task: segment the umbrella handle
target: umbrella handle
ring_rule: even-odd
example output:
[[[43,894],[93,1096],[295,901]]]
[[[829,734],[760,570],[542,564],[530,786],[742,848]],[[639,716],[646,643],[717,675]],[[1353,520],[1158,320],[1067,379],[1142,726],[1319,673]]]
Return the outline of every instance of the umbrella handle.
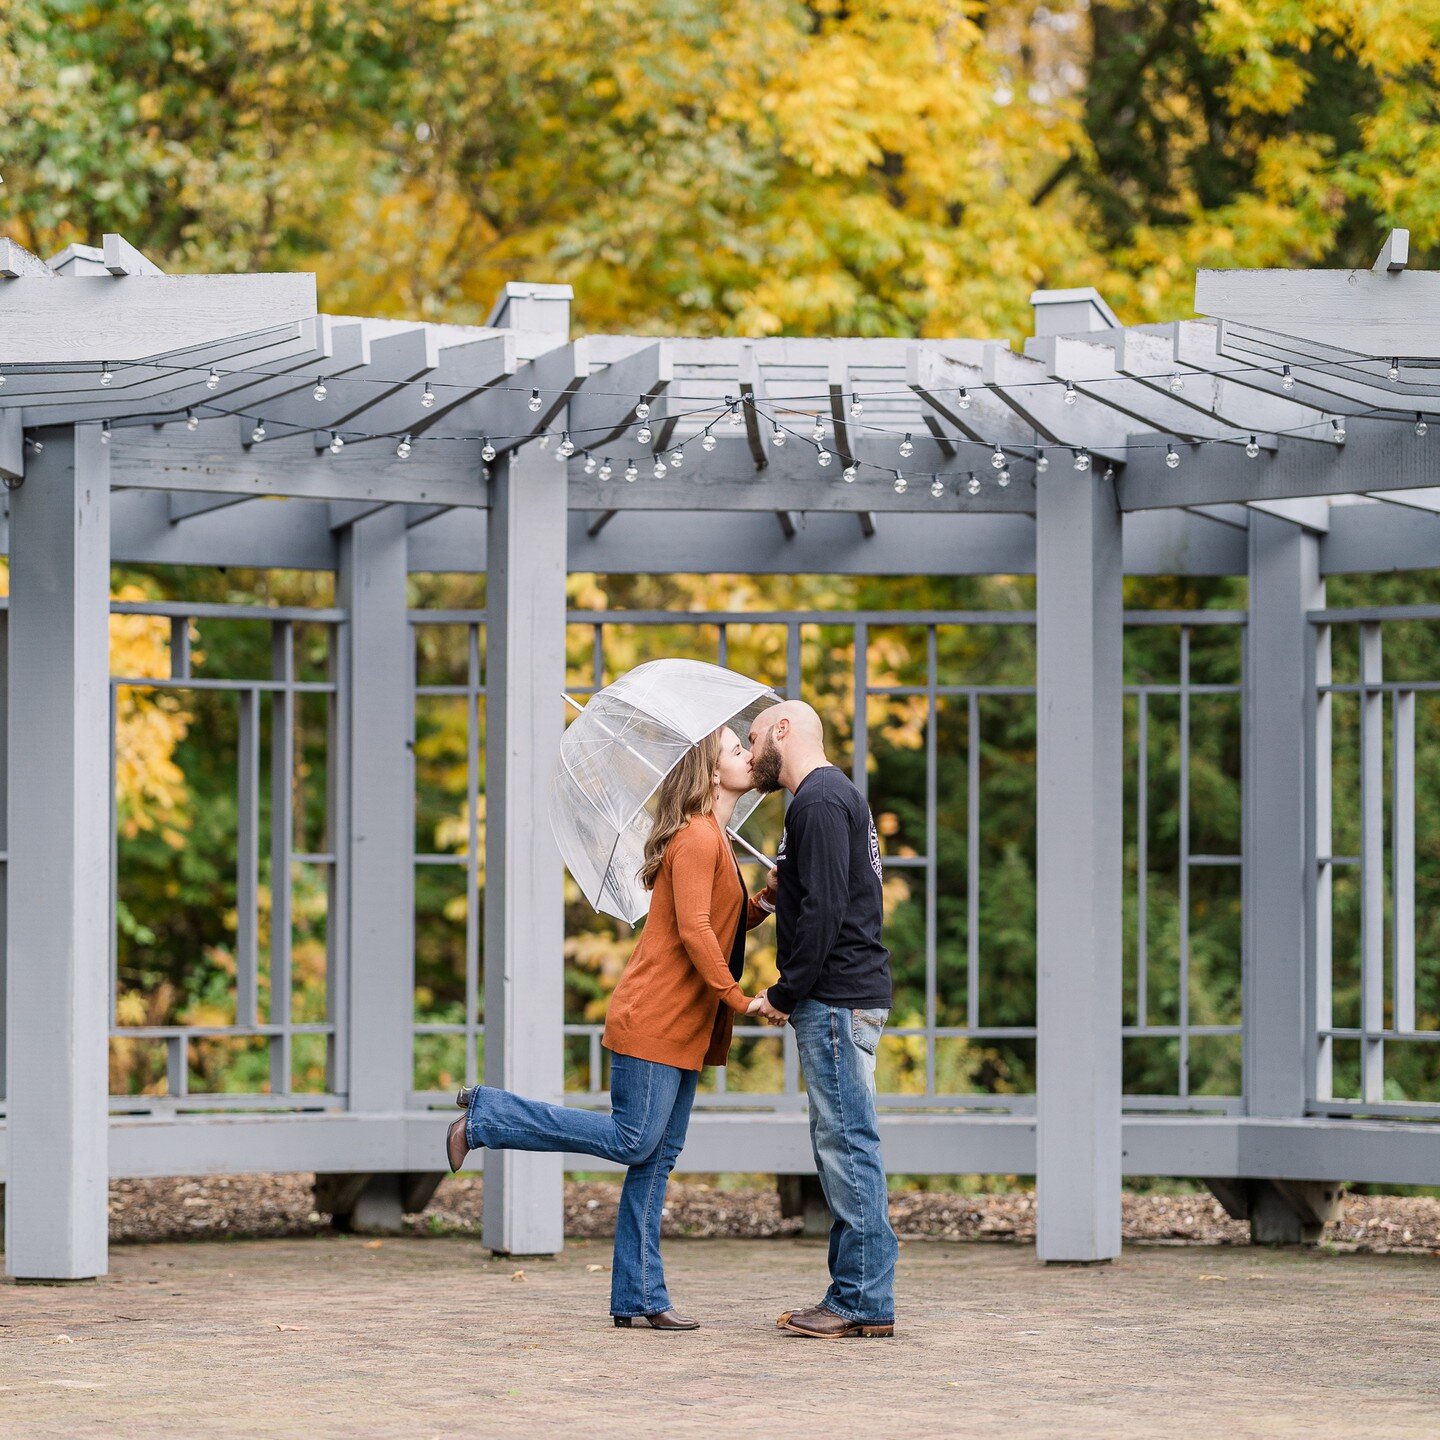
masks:
[[[747,841],[736,831],[727,827],[727,833],[755,858],[761,861],[769,868],[773,868],[775,862]],[[564,699],[575,711],[583,713],[585,707],[567,693],[564,693]],[[647,760],[631,747],[627,745],[625,748],[652,769],[657,769]],[[614,737],[614,732],[600,720],[601,728]]]

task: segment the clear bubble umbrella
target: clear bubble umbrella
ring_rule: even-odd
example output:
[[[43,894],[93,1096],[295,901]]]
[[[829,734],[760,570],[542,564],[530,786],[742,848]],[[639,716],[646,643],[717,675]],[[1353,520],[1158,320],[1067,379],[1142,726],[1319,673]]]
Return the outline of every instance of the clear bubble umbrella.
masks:
[[[653,802],[662,780],[699,740],[728,724],[744,742],[754,716],[781,698],[763,684],[723,667],[687,659],[662,659],[640,665],[597,692],[584,705],[566,729],[550,791],[549,817],[561,854],[589,903],[597,910],[634,924],[648,912],[651,896],[640,881],[644,846],[653,822]],[[759,859],[769,861],[736,833],[764,797],[753,790],[739,799],[730,822],[730,834]]]

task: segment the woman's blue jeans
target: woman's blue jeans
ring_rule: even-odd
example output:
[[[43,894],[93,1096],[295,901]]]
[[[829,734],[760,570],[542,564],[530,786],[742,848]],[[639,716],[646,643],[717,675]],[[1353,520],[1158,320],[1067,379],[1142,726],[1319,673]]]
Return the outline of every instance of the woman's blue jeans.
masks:
[[[684,1143],[699,1073],[620,1054],[611,1054],[611,1113],[561,1107],[488,1087],[477,1087],[466,1116],[466,1142],[473,1148],[587,1153],[628,1166],[617,1221],[612,1268],[611,1315],[631,1317],[658,1313],[671,1307],[660,1254],[661,1217],[668,1180]]]

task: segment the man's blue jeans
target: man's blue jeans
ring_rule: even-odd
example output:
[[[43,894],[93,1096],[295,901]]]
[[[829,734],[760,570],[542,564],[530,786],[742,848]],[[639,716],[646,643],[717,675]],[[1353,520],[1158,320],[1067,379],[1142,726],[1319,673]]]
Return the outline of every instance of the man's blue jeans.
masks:
[[[889,1011],[849,1009],[806,998],[791,1015],[809,1099],[810,1131],[820,1182],[833,1219],[829,1243],[830,1286],[822,1302],[831,1311],[849,1320],[894,1323],[894,1273],[899,1248],[888,1218],[888,1195],[875,1112],[875,1050]]]
[[[553,1105],[489,1087],[477,1087],[466,1116],[466,1140],[471,1147],[551,1152],[579,1152],[603,1157],[628,1166],[619,1208],[612,1265],[611,1315],[631,1317],[658,1313],[671,1307],[660,1254],[661,1215],[669,1176],[684,1143],[699,1073],[612,1052],[611,1065],[611,1110],[608,1114]]]

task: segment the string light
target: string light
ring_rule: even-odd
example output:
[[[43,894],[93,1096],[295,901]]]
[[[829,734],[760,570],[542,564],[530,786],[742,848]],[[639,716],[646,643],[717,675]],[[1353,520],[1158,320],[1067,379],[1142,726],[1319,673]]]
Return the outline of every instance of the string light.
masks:
[[[832,457],[829,451],[822,447],[817,449],[817,464],[822,468],[828,467],[831,463]]]
[[[1076,404],[1078,397],[1073,381],[1067,380],[1065,384],[1064,399],[1065,404],[1072,407]]]
[[[731,428],[739,428],[742,422],[742,418],[738,402],[732,396],[727,396],[725,402],[728,407],[727,420]]]
[[[575,453],[576,448],[569,436],[568,431],[562,433],[562,438],[558,450],[558,455],[562,458],[567,459]]]
[[[624,479],[630,483],[634,483],[638,477],[638,469],[632,460],[627,459],[624,474]]]
[[[109,387],[113,382],[114,376],[107,362],[102,362],[102,366],[99,378],[99,383],[103,386]]]
[[[774,424],[771,437],[773,444],[777,447],[781,447],[785,444],[786,438],[786,433],[777,420]]]
[[[812,438],[817,442],[823,440],[825,436],[825,429],[820,415],[817,413],[814,418],[811,434]]]
[[[430,383],[427,381],[424,386],[420,402],[422,407],[428,409],[433,407],[436,401],[436,398]],[[538,409],[538,406],[532,404],[532,409]]]
[[[670,468],[678,470],[682,466],[684,458],[683,450],[678,447],[671,451],[669,459]]]
[[[552,436],[547,430],[540,436],[539,443],[540,450],[548,450]]]
[[[217,370],[213,366],[210,370],[205,382],[206,388],[212,392],[220,385],[220,376]]]
[[[1167,443],[1165,463],[1169,469],[1173,470],[1178,468],[1180,464],[1180,457],[1173,445]]]
[[[341,435],[336,432],[332,432],[329,444],[329,450],[332,455],[338,455],[344,447],[344,441]]]
[[[997,443],[991,458],[992,467],[997,470],[1004,468],[1006,463],[1006,457],[1004,451]]]
[[[849,408],[849,414],[851,418],[858,419],[863,413],[863,404],[861,399],[857,393],[852,392],[851,402]]]
[[[101,443],[107,445],[110,443],[112,434],[109,420],[104,420],[102,424],[99,437]]]
[[[1282,370],[1282,387],[1288,392],[1294,389],[1295,382],[1289,363],[1283,365]]]
[[[894,474],[893,490],[898,494],[904,494],[908,487],[908,483],[905,477],[900,471],[896,470]]]
[[[195,413],[193,409],[187,408],[186,415],[186,427],[188,431],[194,432],[199,426],[199,418]]]
[[[960,409],[967,410],[971,408],[972,401],[967,389],[965,387],[961,387],[958,394],[957,403]]]
[[[981,489],[981,482],[979,476],[973,471],[969,473],[967,481],[967,490],[969,494],[973,496],[979,494]]]
[[[1037,474],[1042,474],[1048,471],[1050,463],[1048,456],[1043,451],[1039,451],[1036,456],[1035,467]]]
[[[485,437],[482,446],[481,455],[484,462],[488,464],[496,458],[496,450],[488,437]]]
[[[591,475],[595,473],[599,462],[587,451],[584,456],[583,471],[586,475]]]
[[[651,428],[646,424],[641,424],[636,433],[637,442],[641,444],[647,444],[651,441],[653,432]]]
[[[6,383],[6,378],[4,374],[0,372],[0,388],[3,388]]]
[[[997,473],[997,484],[1002,488],[1008,487],[1011,480],[1011,473],[1007,466]]]
[[[937,499],[942,497],[945,492],[945,487],[944,482],[937,476],[933,477],[930,487],[930,493],[932,497]]]
[[[645,399],[641,398],[637,403],[634,410],[635,418],[640,421],[646,420],[649,416],[651,412],[651,407]]]
[[[257,421],[251,432],[251,439],[253,443],[260,443],[265,439],[266,433],[262,419]]]
[[[1345,425],[1343,419],[1332,419],[1333,437],[1336,444],[1344,444],[1347,434]]]
[[[1091,467],[1091,457],[1088,451],[1081,449],[1073,452],[1073,459],[1074,469],[1078,472],[1087,472]]]
[[[1251,434],[1245,448],[1245,453],[1248,458],[1253,459],[1259,456],[1260,450],[1257,438],[1254,434]]]
[[[407,433],[401,440],[397,446],[396,453],[397,457],[403,460],[408,459],[412,452],[412,447],[411,436]]]
[[[1178,371],[1171,376],[1169,383],[1169,388],[1171,392],[1177,394],[1181,392],[1184,382],[1182,376]]]
[[[665,461],[661,458],[657,457],[652,469],[652,474],[655,479],[662,479],[666,477],[667,473],[667,467]]]
[[[1398,381],[1400,377],[1399,359],[1396,357],[1391,360],[1387,373],[1387,378],[1393,383]]]
[[[37,438],[31,437],[27,437],[29,443],[32,449],[33,453],[38,454],[42,453],[44,449],[44,443]]]
[[[328,390],[323,377],[318,377],[315,385],[312,390],[313,399],[317,402],[321,402],[325,400],[328,394]]]
[[[845,483],[849,484],[853,484],[857,477],[857,467],[853,462],[846,465],[842,471],[842,478]]]
[[[598,472],[599,479],[603,482],[607,482],[612,478],[613,472],[613,467],[609,457],[605,457],[600,466]]]
[[[706,425],[701,441],[702,449],[708,453],[714,451],[717,443],[716,439],[712,433],[710,426]]]
[[[1414,432],[1417,438],[1423,438],[1426,434],[1428,430],[1428,426],[1422,414],[1417,411]]]
[[[910,433],[906,433],[899,445],[899,453],[902,458],[910,458],[915,451]]]

